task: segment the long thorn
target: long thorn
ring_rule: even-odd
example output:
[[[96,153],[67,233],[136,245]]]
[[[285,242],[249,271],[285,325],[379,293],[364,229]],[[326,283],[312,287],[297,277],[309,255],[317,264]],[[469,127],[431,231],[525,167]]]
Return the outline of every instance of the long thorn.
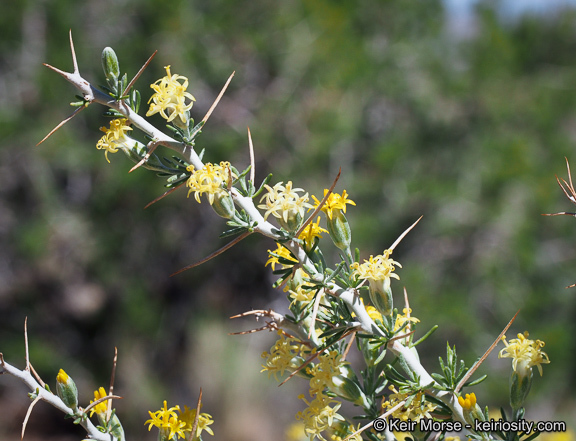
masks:
[[[44,137],[41,141],[36,144],[36,146],[40,145],[42,143],[60,128],[66,123],[74,117],[82,110],[86,108],[87,107],[83,105],[75,110],[72,114],[61,122]]]
[[[145,156],[134,166],[129,170],[129,174],[130,173],[137,169],[145,163],[146,163],[156,149],[160,144],[159,142],[153,142],[149,143],[149,149]]]
[[[30,416],[31,412],[33,408],[38,402],[41,398],[41,397],[42,396],[38,395],[37,396],[30,405],[26,414],[23,424],[21,435],[21,440],[23,439],[28,420]]]
[[[152,205],[165,197],[184,185],[185,185],[185,182],[183,182],[177,186],[172,188],[146,205],[144,208],[145,209],[149,208]]]
[[[403,400],[395,406],[382,415],[377,418],[382,419],[383,419],[395,412],[396,410],[401,408],[406,402],[406,400]],[[356,435],[361,433],[372,426],[374,424],[374,420],[373,420],[355,432],[344,439],[343,441],[347,441],[348,440]]]
[[[462,387],[480,366],[496,346],[515,320],[520,311],[519,309],[517,312],[508,323],[496,339],[479,360],[475,363],[461,380],[456,387],[454,391],[457,394]]]
[[[221,99],[226,90],[228,86],[235,74],[235,72],[233,72],[229,77],[216,99],[202,120],[202,123],[206,123],[215,108]]]
[[[317,294],[314,302],[312,314],[311,318],[310,329],[308,334],[308,338],[310,339],[313,332],[315,332],[315,324],[318,312],[321,299],[324,294],[324,290],[322,288]]]
[[[25,348],[26,366],[25,370],[29,372],[30,370],[29,348],[28,340],[27,327],[27,317],[25,317],[24,329],[25,343]]]
[[[313,354],[300,366],[293,372],[282,382],[278,385],[278,387],[282,386],[284,384],[292,378],[306,366],[328,348],[325,348],[324,350]]]
[[[74,45],[72,37],[72,32],[70,28],[69,32],[69,36],[71,51],[73,60],[74,72],[75,74],[79,74],[79,70],[76,55]]]
[[[191,432],[188,441],[192,441],[194,438],[196,434],[196,430],[198,426],[198,422],[199,420],[201,407],[202,393],[202,389],[200,388],[199,396],[198,398],[195,418],[193,423]]]
[[[115,353],[113,361],[113,365],[111,375],[109,390],[108,395],[113,395],[115,378],[116,366],[117,368],[118,350],[116,346],[115,349]],[[106,420],[109,421],[111,417],[112,408],[111,401],[107,401],[107,409]]]
[[[122,96],[126,95],[126,94],[134,84],[140,76],[150,63],[157,53],[157,49],[148,59],[140,69],[138,72],[130,82],[125,89],[122,94]]]
[[[295,234],[295,237],[298,237],[312,221],[315,216],[319,213],[332,193],[340,177],[341,173],[341,167],[338,173],[331,186],[326,193],[316,208],[313,212]]]
[[[254,183],[255,175],[255,164],[254,151],[252,139],[251,134],[249,127],[246,129],[248,130],[249,146],[250,162],[251,166],[250,175],[250,180],[253,184]]]
[[[170,277],[174,276],[189,269],[193,268],[202,264],[221,254],[239,242],[252,233],[253,232],[247,231],[238,237],[228,244],[214,252],[204,259],[196,263],[187,266],[171,274]]]
[[[399,236],[390,248],[390,250],[394,250],[395,248],[403,239],[418,223],[422,218],[424,216],[420,216],[414,223]]]

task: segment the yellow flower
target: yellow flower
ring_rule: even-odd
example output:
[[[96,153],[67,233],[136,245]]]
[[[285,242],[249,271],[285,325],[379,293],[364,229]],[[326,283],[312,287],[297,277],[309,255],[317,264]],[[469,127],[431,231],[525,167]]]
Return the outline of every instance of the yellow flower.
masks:
[[[391,278],[395,278],[399,280],[399,276],[394,273],[395,265],[402,267],[399,263],[389,258],[393,251],[389,249],[384,251],[384,253],[375,257],[371,255],[369,260],[364,260],[363,264],[355,262],[351,265],[351,269],[355,269],[351,276],[358,276],[360,279],[376,281],[381,281],[388,280]]]
[[[184,429],[186,422],[179,420],[178,415],[175,411],[180,411],[179,406],[172,407],[168,410],[166,401],[164,401],[164,407],[155,412],[148,411],[152,419],[147,420],[144,424],[149,424],[149,432],[154,425],[160,430],[161,436],[168,440],[172,439],[176,435],[181,438],[185,438]]]
[[[224,161],[219,164],[206,163],[202,169],[194,171],[193,165],[188,166],[187,170],[193,172],[186,184],[190,189],[188,194],[195,192],[194,196],[197,202],[200,203],[200,196],[205,193],[208,195],[209,204],[213,205],[216,197],[228,195],[227,187],[228,179],[237,176],[231,171],[229,162]]]
[[[474,393],[470,393],[472,394],[467,394],[466,393],[465,398],[461,396],[458,397],[458,401],[462,408],[466,410],[471,410],[475,407],[477,402],[476,397]]]
[[[320,217],[319,215],[316,222],[312,222],[300,233],[299,238],[300,240],[304,241],[305,247],[309,251],[311,249],[314,243],[315,237],[322,238],[321,233],[328,233],[327,230],[319,226],[320,221]]]
[[[159,112],[169,123],[177,117],[179,117],[181,122],[186,125],[188,121],[188,112],[191,108],[195,99],[190,93],[186,92],[188,85],[188,79],[182,75],[171,74],[170,70],[170,66],[165,66],[167,75],[160,79],[150,86],[155,92],[147,103],[153,102],[150,106],[146,116],[150,116]],[[186,99],[191,101],[186,105]]]
[[[289,290],[290,296],[293,300],[293,302],[302,302],[304,306],[311,302],[314,298],[316,292],[313,290],[304,289],[301,284],[294,290]]]
[[[348,197],[346,190],[343,190],[342,195],[335,193],[331,193],[326,202],[323,206],[321,210],[325,212],[329,219],[332,219],[335,210],[340,210],[346,213],[346,204],[356,205],[354,201],[347,199]],[[315,202],[314,208],[318,207],[320,201],[314,196],[312,196]],[[324,196],[328,193],[328,189],[324,189]]]
[[[107,410],[107,405],[108,401],[103,401],[98,404],[90,409],[90,416],[93,416],[94,413],[97,413],[98,415],[102,415],[106,414]],[[108,395],[103,387],[101,387],[96,391],[94,391],[94,399],[89,402],[92,403]]]
[[[320,433],[332,427],[337,421],[344,421],[344,418],[340,415],[337,412],[341,405],[341,403],[319,392],[310,403],[301,395],[299,396],[309,407],[302,412],[298,412],[296,419],[303,420],[306,432],[312,441],[316,437],[325,440]]]
[[[272,252],[278,256],[271,255],[272,251],[268,249],[269,256],[270,256],[265,265],[271,264],[273,272],[275,270],[276,263],[280,265],[279,258],[280,257],[298,264],[298,260],[293,256],[289,250],[280,244],[278,244],[277,249]],[[284,267],[281,269],[287,268],[287,265],[281,264]]]
[[[196,431],[194,438],[199,438],[202,432],[205,431],[210,434],[214,435],[213,430],[208,426],[214,423],[210,414],[205,413],[201,413],[199,416]],[[185,423],[184,430],[186,432],[191,432],[193,427],[194,421],[196,417],[196,409],[191,409],[184,405],[184,411],[179,414],[178,420]]]
[[[369,284],[369,293],[371,302],[384,317],[390,315],[393,309],[393,302],[390,279],[392,278],[399,279],[398,275],[394,273],[395,265],[401,266],[399,263],[389,258],[393,250],[389,249],[383,252],[383,254],[375,257],[371,255],[369,260],[365,260],[362,264],[355,262],[349,267],[354,270],[351,277],[357,277],[360,279],[367,280]]]
[[[318,363],[312,367],[307,367],[307,373],[311,375],[310,384],[310,394],[313,395],[320,393],[326,388],[333,388],[334,386],[333,378],[341,374],[340,369],[341,365],[348,363],[346,362],[341,362],[342,355],[335,351],[331,351],[321,354],[318,358]]]
[[[101,149],[105,150],[105,156],[107,161],[109,162],[108,153],[116,153],[119,148],[123,148],[126,144],[128,142],[134,143],[135,141],[125,135],[127,131],[134,130],[129,126],[126,118],[110,120],[110,128],[100,127],[100,130],[106,134],[100,139],[96,145],[97,149]]]
[[[310,396],[322,394],[326,388],[340,397],[359,405],[368,406],[366,397],[357,384],[357,379],[355,374],[349,363],[342,360],[342,355],[335,350],[319,354],[317,364],[307,368],[307,374],[311,376],[310,381]]]
[[[515,372],[525,372],[536,366],[541,376],[543,372],[541,364],[546,364],[550,363],[547,354],[540,349],[546,344],[539,340],[532,340],[528,339],[529,335],[527,331],[523,334],[518,334],[518,339],[513,339],[507,342],[505,336],[501,337],[506,347],[499,352],[499,358],[512,358],[513,368]]]
[[[269,377],[272,373],[278,381],[278,374],[283,375],[285,371],[292,373],[302,365],[306,357],[310,355],[310,350],[304,345],[296,339],[291,337],[287,337],[280,331],[278,331],[279,338],[269,352],[263,352],[261,356],[267,360],[262,366],[261,372],[268,371]]]
[[[394,328],[394,332],[398,331],[406,322],[410,322],[402,331],[406,333],[410,331],[410,323],[418,323],[421,321],[414,317],[409,316],[413,310],[405,308],[403,310],[403,314],[398,314],[395,323]]]
[[[377,319],[381,321],[383,320],[382,315],[375,307],[370,305],[366,307],[366,312],[367,310],[368,314],[372,320],[377,320]],[[354,316],[355,316],[354,312],[353,315]]]
[[[261,199],[261,202],[265,200],[265,204],[258,205],[258,208],[265,209],[264,219],[266,220],[271,213],[276,218],[282,227],[289,231],[295,231],[302,223],[304,216],[305,209],[312,208],[312,205],[308,203],[309,198],[306,192],[302,197],[297,194],[304,191],[302,188],[292,188],[292,180],[285,185],[281,182],[272,187],[265,185],[267,192]]]
[[[422,418],[431,418],[431,413],[437,407],[426,400],[424,394],[419,391],[409,405],[404,404],[404,405],[392,413],[392,417],[405,421],[409,420],[414,421],[418,421]],[[405,393],[401,393],[396,390],[394,386],[390,386],[389,388],[393,393],[389,396],[387,400],[382,403],[382,407],[384,411],[391,409],[403,401],[409,398],[411,394]]]

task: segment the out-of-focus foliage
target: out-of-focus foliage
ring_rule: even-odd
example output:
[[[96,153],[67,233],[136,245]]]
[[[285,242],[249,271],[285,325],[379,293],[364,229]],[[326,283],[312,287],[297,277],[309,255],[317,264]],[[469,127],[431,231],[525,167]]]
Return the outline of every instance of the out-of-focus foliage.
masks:
[[[270,271],[263,267],[270,243],[254,236],[212,262],[171,279],[168,274],[217,250],[224,242],[215,240],[224,224],[207,207],[186,199],[183,189],[144,211],[143,206],[163,192],[162,181],[141,170],[128,174],[129,162],[115,154],[109,166],[95,144],[106,121],[100,108],[91,106],[39,147],[33,147],[54,126],[71,112],[66,103],[74,100],[72,87],[40,63],[71,70],[67,33],[72,28],[81,71],[96,84],[104,83],[99,54],[106,45],[115,48],[123,70],[132,76],[154,50],[160,51],[137,85],[146,101],[152,93],[147,85],[164,75],[164,65],[188,77],[195,97],[194,118],[201,119],[230,73],[237,71],[231,86],[205,128],[198,144],[210,161],[230,160],[240,168],[248,164],[246,126],[250,126],[255,145],[257,180],[271,173],[319,196],[342,167],[341,183],[358,205],[349,210],[354,243],[363,257],[380,252],[420,215],[425,217],[393,254],[404,265],[399,273],[415,313],[425,324],[442,326],[433,338],[438,350],[423,364],[434,366],[448,339],[469,362],[482,353],[517,310],[522,309],[513,329],[545,341],[551,363],[534,387],[538,397],[526,416],[535,419],[574,419],[574,351],[575,293],[563,288],[576,281],[575,219],[540,217],[541,213],[572,209],[555,184],[554,174],[565,176],[564,155],[576,165],[576,12],[567,11],[544,18],[530,16],[502,24],[493,8],[480,3],[466,39],[448,32],[446,15],[439,1],[234,1],[33,0],[3,4],[0,33],[0,348],[11,363],[23,362],[23,320],[27,315],[32,362],[47,382],[63,367],[74,377],[87,404],[95,387],[107,384],[114,346],[120,348],[116,391],[126,399],[117,405],[129,434],[144,436],[143,420],[164,398],[191,406],[201,385],[206,407],[215,418],[216,439],[279,439],[282,425],[291,421],[300,403],[284,401],[285,391],[278,390],[257,374],[267,337],[231,337],[225,333],[253,326],[249,323],[226,323],[226,317],[253,307],[280,307],[270,286]],[[16,439],[28,403],[18,384],[0,383],[0,413],[8,416],[0,426],[0,439]],[[491,372],[491,388],[478,397],[480,404],[505,405],[509,364],[489,357],[484,373]],[[49,416],[37,407],[30,422],[29,437]],[[72,425],[64,421],[64,432],[73,433]]]

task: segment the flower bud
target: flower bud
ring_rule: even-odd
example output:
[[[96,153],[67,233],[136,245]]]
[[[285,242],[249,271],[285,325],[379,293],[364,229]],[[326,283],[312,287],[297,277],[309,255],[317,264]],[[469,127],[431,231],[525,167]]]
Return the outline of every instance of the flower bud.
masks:
[[[369,296],[372,303],[383,316],[388,316],[392,313],[393,307],[393,300],[389,277],[383,280],[368,279],[369,283]]]
[[[335,246],[349,254],[349,252],[351,241],[351,229],[346,217],[342,211],[343,210],[333,210],[331,218],[327,216],[327,227],[329,234],[335,245]]]
[[[226,219],[232,219],[235,214],[235,208],[233,200],[231,196],[228,191],[222,190],[215,194],[213,202],[212,207],[217,214],[222,217]]]
[[[458,403],[462,406],[464,417],[467,423],[474,425],[474,421],[477,420],[484,421],[485,419],[480,407],[477,403],[476,395],[473,393],[467,394],[463,398],[462,396],[458,397]]]
[[[330,387],[330,390],[342,398],[365,408],[369,408],[370,406],[366,397],[362,390],[359,387],[357,378],[351,367],[347,364],[344,364],[339,367],[340,374],[332,377],[332,382],[333,386]]]
[[[290,208],[282,213],[282,216],[277,219],[281,227],[290,232],[296,232],[301,225],[303,221],[303,217],[301,212],[299,208],[295,206]]]
[[[78,391],[76,386],[73,380],[68,376],[64,370],[60,369],[57,375],[56,380],[56,391],[59,398],[63,401],[65,405],[69,407],[75,412],[77,411],[78,401]]]
[[[510,404],[513,410],[516,411],[522,407],[530,391],[532,380],[532,372],[531,368],[522,370],[522,369],[513,370],[510,379]]]
[[[102,65],[107,81],[112,83],[116,83],[120,75],[119,61],[113,49],[109,47],[105,47],[102,53]]]
[[[110,432],[115,439],[119,441],[125,441],[125,436],[123,428],[119,419],[115,413],[114,412],[111,416],[111,417],[109,422]]]

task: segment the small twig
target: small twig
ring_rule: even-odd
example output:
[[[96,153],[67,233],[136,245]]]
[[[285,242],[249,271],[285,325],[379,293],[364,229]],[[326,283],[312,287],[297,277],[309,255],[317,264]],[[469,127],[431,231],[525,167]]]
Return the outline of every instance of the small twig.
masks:
[[[273,318],[275,320],[283,320],[284,316],[278,313],[277,313],[271,309],[267,309],[269,310],[253,310],[231,316],[230,319],[239,318],[245,317],[251,315],[255,315],[258,317],[257,318],[266,316],[269,317]]]
[[[278,325],[274,322],[267,322],[265,326],[259,328],[251,329],[253,330],[234,332],[228,333],[228,335],[244,335],[262,331],[266,330],[273,331],[277,331],[278,329]]]
[[[170,277],[172,277],[185,271],[200,265],[208,261],[229,249],[252,233],[253,232],[247,231],[239,236],[231,242],[218,250],[214,252],[204,259],[196,263],[187,266],[171,274]]]
[[[500,341],[503,335],[504,335],[515,320],[520,311],[519,309],[502,331],[497,338],[481,357],[470,369],[457,385],[454,391],[455,394],[459,394],[458,393],[462,387],[480,366],[497,345]]]

